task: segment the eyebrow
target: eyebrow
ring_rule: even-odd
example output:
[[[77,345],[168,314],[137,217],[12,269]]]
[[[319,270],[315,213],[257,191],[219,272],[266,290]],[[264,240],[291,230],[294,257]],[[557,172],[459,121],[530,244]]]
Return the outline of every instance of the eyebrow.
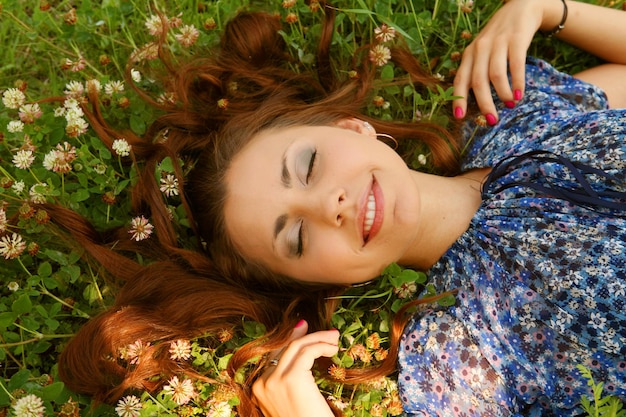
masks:
[[[291,188],[291,176],[287,167],[287,162],[286,151],[284,155],[283,153],[281,168],[281,182],[285,188]],[[275,241],[278,235],[284,228],[286,224],[288,218],[286,214],[282,214],[276,219],[274,227],[274,241]],[[273,247],[274,243],[273,241]]]

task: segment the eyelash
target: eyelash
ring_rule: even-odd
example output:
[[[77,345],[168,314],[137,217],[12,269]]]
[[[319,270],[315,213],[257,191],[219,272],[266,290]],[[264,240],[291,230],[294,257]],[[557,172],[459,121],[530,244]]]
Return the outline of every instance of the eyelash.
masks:
[[[314,149],[311,155],[311,159],[310,160],[306,177],[306,183],[308,184],[310,178],[312,174],[316,159],[317,154],[317,150],[315,149]]]
[[[317,150],[313,149],[309,163],[307,173],[305,180],[305,183],[308,184],[314,168],[317,155]],[[303,222],[301,219],[298,234],[297,257],[301,257],[303,253],[303,238],[304,230]]]

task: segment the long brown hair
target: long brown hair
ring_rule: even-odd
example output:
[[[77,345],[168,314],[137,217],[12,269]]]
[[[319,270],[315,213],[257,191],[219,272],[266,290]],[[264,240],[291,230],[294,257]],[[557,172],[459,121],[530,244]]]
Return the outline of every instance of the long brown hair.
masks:
[[[250,360],[283,345],[297,321],[304,317],[312,331],[326,328],[336,304],[331,296],[338,294],[342,288],[301,283],[269,272],[264,266],[250,262],[238,254],[225,230],[223,208],[226,195],[224,177],[234,156],[247,142],[264,129],[296,125],[328,125],[343,118],[356,117],[369,121],[378,131],[391,135],[398,140],[416,140],[429,148],[439,173],[450,174],[457,172],[460,147],[453,128],[447,130],[436,124],[389,122],[366,117],[362,113],[370,99],[375,69],[365,58],[355,59],[354,68],[360,72],[357,77],[342,80],[331,66],[331,40],[334,29],[334,10],[327,7],[317,57],[317,71],[296,71],[279,32],[281,24],[277,18],[264,13],[242,12],[226,26],[220,48],[211,55],[185,63],[175,62],[164,47],[164,37],[159,50],[164,71],[159,78],[166,89],[176,98],[176,102],[160,102],[138,90],[143,99],[163,111],[143,137],[113,129],[104,120],[95,95],[90,96],[91,107],[85,109],[91,125],[106,145],[111,146],[115,139],[124,136],[132,146],[134,160],[142,163],[141,174],[132,194],[132,208],[138,212],[149,214],[156,229],[156,241],[140,244],[121,239],[115,232],[99,234],[83,218],[62,207],[46,206],[52,219],[64,229],[123,285],[113,306],[88,322],[70,342],[60,357],[59,374],[71,389],[92,395],[98,400],[110,402],[132,389],[158,389],[169,375],[181,372],[203,378],[194,371],[170,360],[165,347],[174,340],[195,337],[239,326],[243,317],[263,323],[269,331],[262,341],[250,342],[236,352],[229,365],[230,376]],[[183,248],[154,176],[155,166],[166,157],[196,165],[186,177],[180,165],[175,165],[183,202],[201,243],[195,249]],[[390,373],[395,367],[398,343],[405,319],[404,314],[398,314],[393,328],[391,353],[381,366],[347,374],[346,381],[355,382]],[[392,50],[392,59],[407,72],[410,82],[417,88],[431,88],[438,82],[425,72],[406,48],[399,47]],[[251,396],[251,383],[258,374],[257,369],[243,385],[235,385],[241,402],[238,410],[242,415],[261,416]],[[119,358],[118,351],[139,339],[151,344],[137,363],[129,364]],[[124,251],[139,251],[158,261],[144,267],[124,256]]]

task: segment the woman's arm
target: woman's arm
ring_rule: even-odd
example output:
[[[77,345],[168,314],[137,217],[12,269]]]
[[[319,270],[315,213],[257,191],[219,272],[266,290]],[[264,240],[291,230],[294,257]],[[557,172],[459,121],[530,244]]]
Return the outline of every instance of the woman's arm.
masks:
[[[323,356],[330,357],[338,353],[338,344],[339,332],[335,330],[323,331],[307,334],[308,326],[304,321],[295,328],[292,335],[292,342],[281,352],[275,357],[278,361],[276,365],[269,365],[264,373],[253,385],[253,392],[265,417],[334,417],[334,414],[319,390],[311,371],[316,358]]]
[[[523,96],[525,83],[525,61],[528,48],[537,30],[549,31],[560,23],[563,15],[563,4],[561,0],[508,0],[494,15],[476,38],[466,49],[454,82],[455,94],[464,98],[453,101],[455,115],[462,117],[466,112],[468,92],[472,89],[482,114],[492,115],[491,122],[497,120],[496,109],[491,96],[490,85],[494,87],[501,100],[512,104]],[[568,14],[564,29],[555,36],[561,39],[617,65],[608,70],[581,73],[580,78],[598,85],[606,91],[613,106],[617,105],[616,101],[626,100],[626,89],[623,77],[626,71],[623,66],[626,62],[626,13],[613,9],[567,0]],[[511,84],[506,76],[509,70],[511,75]]]

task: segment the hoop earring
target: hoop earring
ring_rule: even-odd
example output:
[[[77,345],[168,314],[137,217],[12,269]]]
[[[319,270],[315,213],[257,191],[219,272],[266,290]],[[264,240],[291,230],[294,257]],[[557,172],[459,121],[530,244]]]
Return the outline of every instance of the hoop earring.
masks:
[[[392,147],[395,151],[398,147],[398,141],[392,136],[388,134],[384,133],[376,133],[376,137],[380,140],[384,142],[385,141],[379,138],[381,137],[387,139],[393,142],[394,146]]]

